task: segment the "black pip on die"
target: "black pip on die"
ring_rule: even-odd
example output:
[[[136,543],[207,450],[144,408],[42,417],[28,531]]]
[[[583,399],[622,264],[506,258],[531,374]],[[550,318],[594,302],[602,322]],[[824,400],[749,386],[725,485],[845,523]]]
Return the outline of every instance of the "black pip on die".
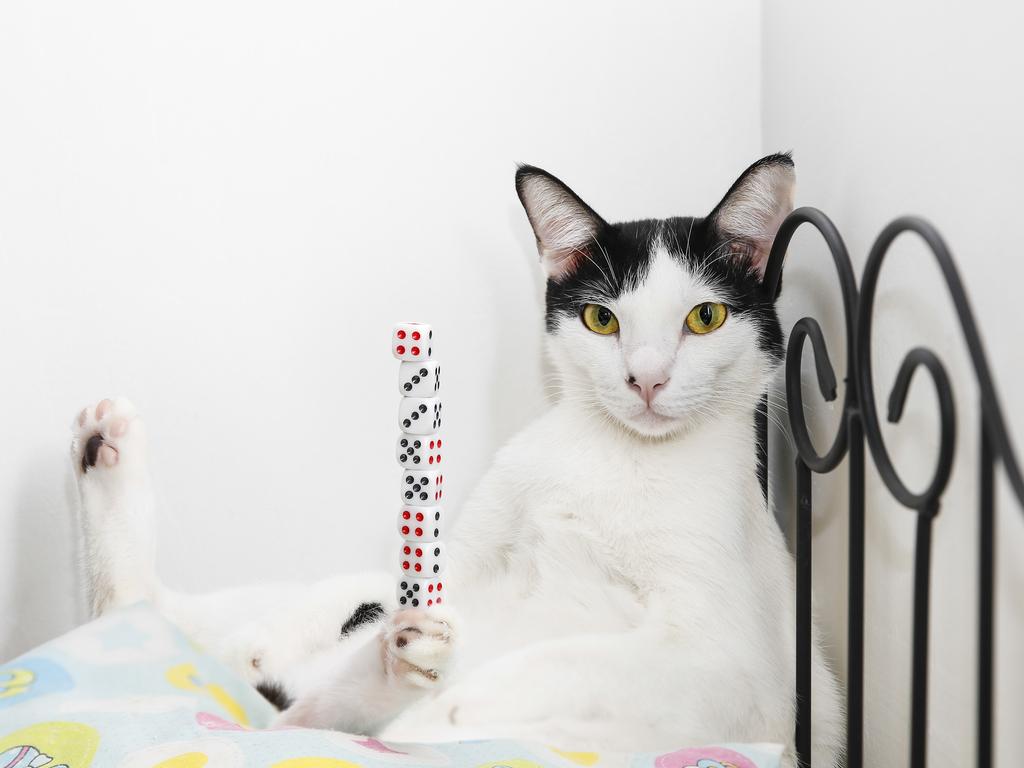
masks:
[[[399,562],[402,575],[398,585],[398,602],[403,607],[431,607],[442,603],[445,598],[443,575],[445,564],[444,544],[440,542],[442,519],[441,501],[443,492],[441,420],[442,406],[438,393],[440,386],[440,364],[432,359],[433,334],[430,326],[420,323],[401,323],[395,326],[392,336],[392,353],[400,361],[398,386],[401,397],[398,422],[401,433],[397,442],[396,458],[403,469],[400,481],[401,506],[396,527],[402,537]]]
[[[399,598],[402,605],[415,607],[420,606],[430,607],[436,604],[440,604],[445,596],[443,580],[436,578],[403,578],[399,581]]]
[[[411,505],[435,505],[439,503],[442,497],[443,474],[435,470],[406,470],[402,476],[402,496],[405,503]]]
[[[399,424],[402,431],[409,434],[418,435],[427,435],[434,434],[441,428],[441,417],[442,405],[439,397],[403,397],[400,402],[399,411]]]
[[[440,364],[436,361],[425,361],[421,362],[401,362],[399,370],[399,393],[404,396],[413,397],[433,396],[440,389]]]
[[[442,441],[439,435],[421,436],[403,434],[398,438],[397,449],[397,457],[400,464],[405,468],[432,468],[441,464],[442,458]]]

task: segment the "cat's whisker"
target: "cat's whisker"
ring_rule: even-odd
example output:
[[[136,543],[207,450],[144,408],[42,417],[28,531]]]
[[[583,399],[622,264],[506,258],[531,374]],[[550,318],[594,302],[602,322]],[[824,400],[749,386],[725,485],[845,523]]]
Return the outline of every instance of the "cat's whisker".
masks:
[[[621,291],[622,287],[614,270],[608,253],[602,244],[598,241],[596,237],[592,236],[591,238],[602,254],[610,272],[615,280],[615,285],[611,286],[617,291]]]
[[[591,256],[586,248],[581,248],[576,251],[582,255],[596,268],[603,279],[609,296],[615,296],[618,292],[614,284],[610,279],[604,270]]]
[[[732,250],[726,250],[731,244],[740,238],[734,237],[725,240],[714,249],[708,253],[706,259],[702,265],[701,272],[706,276],[710,276],[712,268],[720,262],[727,260],[732,254]]]

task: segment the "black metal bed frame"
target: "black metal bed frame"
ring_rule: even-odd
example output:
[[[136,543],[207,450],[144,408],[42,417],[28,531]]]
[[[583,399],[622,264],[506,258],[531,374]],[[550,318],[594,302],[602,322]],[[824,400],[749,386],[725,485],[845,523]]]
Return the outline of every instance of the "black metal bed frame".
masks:
[[[890,494],[903,506],[917,513],[914,565],[911,694],[910,765],[921,768],[926,765],[929,598],[932,523],[938,512],[951,471],[956,437],[955,408],[950,380],[939,358],[928,348],[910,349],[898,372],[888,401],[887,418],[892,424],[900,420],[912,377],[921,366],[929,373],[938,396],[940,427],[939,459],[928,487],[918,494],[908,489],[896,471],[882,436],[873,387],[871,352],[872,315],[881,266],[894,240],[905,231],[920,236],[938,263],[958,315],[979,388],[979,512],[977,712],[977,767],[988,768],[992,765],[995,464],[1001,462],[1017,501],[1024,507],[1024,481],[1006,426],[974,317],[950,251],[934,226],[919,217],[901,217],[883,228],[869,252],[859,291],[854,270],[842,237],[830,219],[818,209],[806,207],[795,210],[781,226],[770,253],[764,282],[771,295],[778,296],[784,259],[796,229],[807,223],[819,232],[832,255],[841,290],[847,340],[847,383],[839,428],[827,453],[819,455],[811,440],[804,415],[800,370],[805,341],[810,339],[820,393],[828,401],[835,400],[837,383],[819,323],[809,316],[798,320],[790,333],[785,364],[785,385],[789,422],[796,449],[796,745],[801,768],[810,766],[812,612],[811,608],[812,474],[829,474],[845,457],[849,459],[848,639],[846,751],[848,768],[861,768],[863,761],[865,438],[876,468]],[[767,397],[758,411],[760,468],[767,470]]]

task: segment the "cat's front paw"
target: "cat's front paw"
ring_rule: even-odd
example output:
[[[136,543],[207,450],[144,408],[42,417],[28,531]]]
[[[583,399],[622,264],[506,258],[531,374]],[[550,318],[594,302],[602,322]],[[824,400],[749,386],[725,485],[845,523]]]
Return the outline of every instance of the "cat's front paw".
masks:
[[[442,684],[451,663],[456,643],[455,619],[451,611],[444,608],[420,609],[401,609],[389,617],[382,636],[385,669],[389,676],[421,688],[433,688]]]
[[[93,406],[86,407],[77,416],[72,426],[71,458],[76,474],[80,477],[90,475],[94,472],[105,474],[118,467],[128,467],[143,462],[144,442],[143,425],[134,406],[126,398],[103,399]]]

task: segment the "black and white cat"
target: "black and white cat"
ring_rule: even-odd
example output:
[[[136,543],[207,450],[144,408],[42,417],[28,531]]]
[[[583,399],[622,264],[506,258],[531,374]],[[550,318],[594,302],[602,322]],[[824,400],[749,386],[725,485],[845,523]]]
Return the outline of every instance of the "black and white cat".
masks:
[[[771,155],[748,167],[709,216],[608,224],[561,181],[536,167],[520,167],[515,185],[534,231],[547,279],[547,342],[559,384],[558,402],[504,446],[462,512],[449,544],[449,579],[460,613],[393,609],[393,578],[385,574],[345,575],[319,584],[258,586],[199,596],[182,595],[159,584],[152,565],[151,506],[141,421],[126,400],[105,400],[79,414],[72,448],[83,504],[83,531],[94,611],[147,598],[200,643],[282,700],[281,723],[373,732],[402,741],[511,736],[573,747],[650,751],[715,741],[791,743],[794,723],[793,563],[758,483],[753,414],[782,357],[782,333],[773,301],[761,284],[770,243],[792,206],[794,170],[788,155]],[[814,648],[814,765],[831,766],[839,761],[842,717],[838,684]]]

